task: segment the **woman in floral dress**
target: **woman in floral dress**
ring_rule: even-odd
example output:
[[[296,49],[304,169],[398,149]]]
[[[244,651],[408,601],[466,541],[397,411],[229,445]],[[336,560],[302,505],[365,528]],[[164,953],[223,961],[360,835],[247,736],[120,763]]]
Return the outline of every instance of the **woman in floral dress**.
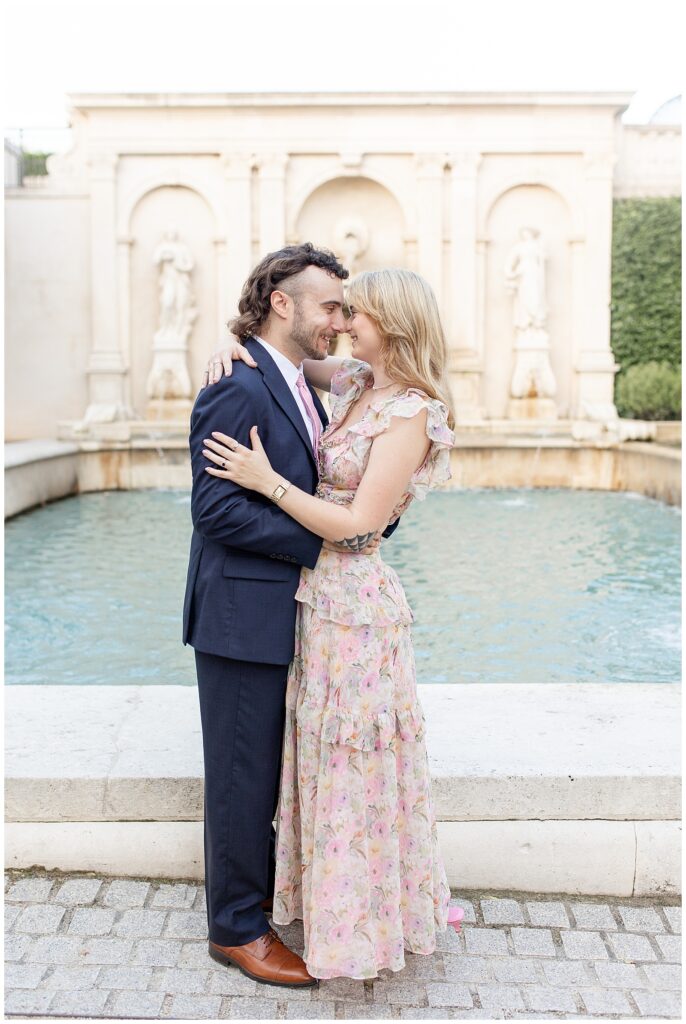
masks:
[[[287,513],[326,540],[314,569],[302,568],[297,600],[295,654],[289,669],[277,838],[273,921],[281,926],[302,917],[305,937],[304,961],[313,978],[373,978],[384,968],[399,972],[405,965],[404,950],[427,955],[435,950],[437,933],[447,928],[450,893],[439,851],[426,748],[423,713],[418,699],[411,631],[413,615],[396,572],[382,560],[378,547],[371,554],[360,551],[417,498],[450,479],[449,457],[455,434],[446,375],[446,348],[435,299],[429,285],[418,275],[401,269],[362,273],[350,283],[347,294],[354,359],[341,360],[330,378],[331,420],[319,443],[319,484],[314,497],[289,486],[280,504]],[[208,471],[267,495],[286,480],[272,470],[254,427],[251,450],[218,433],[206,457],[225,468]]]

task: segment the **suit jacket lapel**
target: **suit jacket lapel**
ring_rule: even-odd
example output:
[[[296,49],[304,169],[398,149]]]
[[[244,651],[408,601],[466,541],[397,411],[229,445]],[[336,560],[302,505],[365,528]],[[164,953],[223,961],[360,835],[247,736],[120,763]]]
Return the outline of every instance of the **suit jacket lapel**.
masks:
[[[320,400],[316,390],[306,381],[307,386],[310,391],[316,409],[322,422],[323,430],[327,427],[329,422],[327,414],[323,405]]]
[[[264,347],[255,338],[247,338],[245,346],[258,364],[258,368],[262,372],[264,380],[272,395],[292,423],[305,446],[313,463],[317,465],[309,435],[301,414],[294,397],[277,365]],[[312,396],[315,407],[322,421],[323,429],[328,425],[328,417],[315,391],[308,383],[308,387]]]

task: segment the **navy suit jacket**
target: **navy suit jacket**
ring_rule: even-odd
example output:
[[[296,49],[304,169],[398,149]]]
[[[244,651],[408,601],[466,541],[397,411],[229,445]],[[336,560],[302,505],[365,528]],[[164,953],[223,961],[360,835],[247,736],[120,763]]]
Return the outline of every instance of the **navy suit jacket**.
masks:
[[[266,349],[252,337],[244,343],[258,365],[256,369],[234,360],[232,375],[199,391],[191,416],[190,446],[193,483],[191,505],[193,528],[183,614],[183,641],[200,651],[240,660],[272,664],[289,664],[294,652],[296,603],[294,599],[302,567],[315,568],[323,540],[294,520],[268,498],[205,472],[210,463],[202,454],[203,440],[219,429],[250,448],[250,427],[258,425],[260,438],[273,469],[301,489],[313,495],[318,482],[317,465],[303,418],[285,379]],[[315,391],[310,387],[315,407],[325,428],[329,419]],[[382,534],[389,537],[397,525],[397,521]]]

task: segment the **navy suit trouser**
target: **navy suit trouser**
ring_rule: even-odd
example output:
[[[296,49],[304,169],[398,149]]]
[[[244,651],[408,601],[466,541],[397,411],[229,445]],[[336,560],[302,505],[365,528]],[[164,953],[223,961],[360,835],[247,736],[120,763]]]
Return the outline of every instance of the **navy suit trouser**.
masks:
[[[274,892],[274,819],[278,797],[285,712],[285,695],[288,665],[270,665],[237,660],[195,651],[202,730],[205,772],[204,825],[205,881],[209,938],[218,945],[233,946],[249,943],[270,930],[260,903]]]

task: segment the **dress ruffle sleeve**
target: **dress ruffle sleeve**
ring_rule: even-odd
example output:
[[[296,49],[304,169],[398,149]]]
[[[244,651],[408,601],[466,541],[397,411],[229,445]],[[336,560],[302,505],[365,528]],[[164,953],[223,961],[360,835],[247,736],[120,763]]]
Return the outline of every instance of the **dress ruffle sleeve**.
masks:
[[[363,361],[355,359],[344,359],[341,365],[332,376],[329,400],[330,409],[333,420],[340,420],[345,416],[348,406],[358,397],[372,377],[372,371],[370,365]]]
[[[340,366],[331,377],[331,396],[343,396],[355,386],[355,389],[362,388],[371,376],[371,368],[369,364],[361,360],[350,358],[343,360]]]
[[[450,451],[454,444],[455,435],[448,424],[448,410],[440,400],[431,398],[419,389],[412,388],[392,397],[384,402],[372,405],[367,415],[348,429],[359,438],[368,440],[387,430],[393,417],[412,418],[423,409],[427,409],[426,434],[432,443],[423,463],[414,473],[408,486],[408,494],[422,501],[431,489],[449,481],[452,475],[450,469]],[[363,368],[368,364],[360,363]]]

